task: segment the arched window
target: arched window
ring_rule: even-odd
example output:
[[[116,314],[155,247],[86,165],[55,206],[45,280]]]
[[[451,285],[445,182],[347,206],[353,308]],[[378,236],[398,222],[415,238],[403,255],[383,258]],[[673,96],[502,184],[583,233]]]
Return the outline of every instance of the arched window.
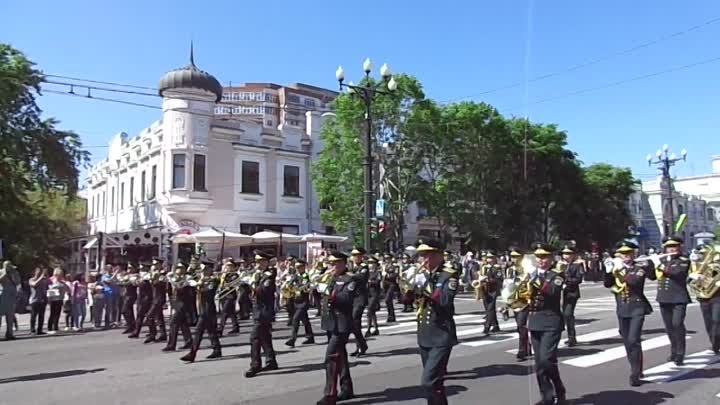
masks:
[[[684,208],[683,204],[678,204],[678,215],[682,215],[684,212]]]

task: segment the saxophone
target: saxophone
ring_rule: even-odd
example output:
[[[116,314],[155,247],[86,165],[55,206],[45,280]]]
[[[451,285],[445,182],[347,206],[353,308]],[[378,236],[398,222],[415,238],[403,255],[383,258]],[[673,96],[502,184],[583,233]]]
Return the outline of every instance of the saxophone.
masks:
[[[694,271],[689,276],[691,280],[690,285],[695,292],[697,298],[704,299],[711,299],[720,289],[720,256],[720,245],[713,245],[706,247],[707,250],[703,259]]]

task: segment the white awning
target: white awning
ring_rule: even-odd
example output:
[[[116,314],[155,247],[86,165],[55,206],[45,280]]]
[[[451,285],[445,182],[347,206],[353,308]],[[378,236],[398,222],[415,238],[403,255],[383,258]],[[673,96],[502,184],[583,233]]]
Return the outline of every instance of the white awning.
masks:
[[[311,241],[316,241],[331,242],[335,243],[344,242],[348,239],[348,237],[336,235],[328,235],[316,233],[310,233],[302,236],[302,241],[306,242]]]
[[[224,239],[225,247],[235,247],[249,245],[252,243],[252,237],[244,234],[226,231],[224,232],[213,229],[209,229],[207,230],[188,235],[181,234],[174,237],[173,244],[188,243],[217,244],[223,244],[223,233],[224,235]]]
[[[284,233],[280,233],[269,231],[262,231],[252,235],[253,244],[287,243],[303,243],[303,237],[299,235],[290,234]]]

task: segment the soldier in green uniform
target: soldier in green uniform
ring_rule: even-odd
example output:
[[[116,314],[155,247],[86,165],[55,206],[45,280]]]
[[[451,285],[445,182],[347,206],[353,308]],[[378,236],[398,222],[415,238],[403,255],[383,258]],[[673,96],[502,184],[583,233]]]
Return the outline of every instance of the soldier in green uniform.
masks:
[[[717,291],[697,295],[697,300],[699,301],[704,322],[707,334],[711,344],[711,349],[716,355],[720,353],[720,289],[718,284],[720,281],[716,281],[714,287]],[[710,272],[706,275],[697,273],[691,274],[691,278],[700,282],[704,281],[704,277],[708,277],[712,274],[717,275],[720,271],[720,253],[715,251],[707,246],[703,246],[698,252],[703,255],[703,261],[706,255],[713,255],[714,257],[709,259]],[[717,280],[717,276],[715,276],[715,280]]]
[[[192,343],[191,351],[179,360],[189,362],[194,362],[205,332],[207,332],[212,346],[212,353],[206,358],[210,359],[222,357],[220,341],[217,332],[217,311],[215,303],[215,295],[219,286],[219,280],[214,274],[214,264],[209,261],[203,261],[201,268],[201,275],[197,285],[196,291],[198,315],[198,323]]]
[[[661,314],[667,335],[671,343],[671,352],[667,361],[672,361],[679,366],[684,364],[686,332],[685,325],[686,309],[691,300],[687,288],[687,280],[689,275],[690,265],[690,259],[682,253],[683,239],[677,236],[664,239],[663,246],[667,254],[672,252],[673,256],[661,258],[661,263],[657,270],[658,290],[656,299],[660,306]]]
[[[377,317],[377,312],[380,308],[380,300],[382,292],[382,273],[379,266],[381,259],[377,256],[373,255],[368,258],[368,284],[369,296],[367,318],[368,324],[368,328],[365,335],[366,338],[370,336],[375,336],[379,335],[379,331]]]
[[[451,264],[444,261],[442,244],[435,240],[420,240],[416,252],[421,258],[423,268],[427,270],[426,279],[422,286],[416,285],[416,301],[418,306],[417,319],[418,328],[417,337],[423,368],[421,384],[425,390],[428,405],[448,405],[444,384],[444,377],[447,371],[447,366],[453,346],[457,344],[456,326],[453,318],[455,310],[454,305],[454,300],[458,287],[458,272]]]
[[[565,263],[565,272],[564,276],[565,282],[565,286],[563,290],[563,297],[562,306],[566,327],[568,339],[565,343],[570,347],[577,345],[575,323],[575,309],[580,296],[580,284],[582,283],[584,275],[584,268],[583,264],[577,261],[576,251],[574,246],[566,245],[561,252]]]
[[[257,251],[255,253],[256,269],[253,275],[252,292],[254,298],[253,309],[253,328],[250,335],[251,353],[251,366],[245,373],[246,378],[254,377],[261,371],[268,371],[278,369],[275,353],[272,343],[272,321],[275,316],[275,294],[276,290],[275,269],[269,266],[269,262],[272,256],[268,253]],[[266,368],[261,368],[261,349],[266,353]]]
[[[354,295],[353,312],[354,325],[352,334],[354,335],[357,347],[354,353],[350,353],[352,357],[364,355],[369,348],[362,332],[362,318],[364,311],[368,304],[369,299],[368,282],[368,268],[364,258],[367,252],[364,248],[355,247],[351,253],[353,263],[352,270],[356,279],[357,290]]]
[[[308,312],[310,305],[310,278],[306,270],[307,263],[301,259],[297,259],[294,264],[296,272],[295,287],[295,296],[291,298],[294,302],[294,310],[291,322],[292,328],[292,334],[290,339],[285,344],[290,347],[295,347],[295,342],[297,338],[299,328],[301,321],[303,325],[306,339],[301,343],[306,344],[313,344],[315,343],[313,330],[309,319]]]
[[[325,358],[326,372],[326,380],[323,398],[317,401],[317,405],[335,405],[337,401],[348,400],[354,397],[353,385],[350,373],[346,346],[351,332],[354,328],[353,309],[357,287],[357,280],[352,273],[347,273],[347,255],[340,252],[332,252],[328,259],[332,273],[327,287],[324,291],[323,300],[323,318],[322,327],[328,333],[329,337]],[[338,377],[340,384],[340,393],[338,394],[337,387]]]
[[[485,288],[483,298],[485,313],[484,335],[488,335],[492,332],[500,332],[497,316],[497,308],[496,304],[503,282],[503,270],[497,263],[496,254],[492,251],[487,251],[485,255],[486,264],[483,266],[482,273],[486,278],[483,283]]]
[[[530,331],[532,343],[535,353],[535,370],[541,396],[541,400],[535,405],[557,405],[566,404],[566,390],[560,376],[557,357],[558,347],[564,327],[563,315],[561,309],[561,303],[562,287],[564,283],[563,272],[553,267],[553,254],[552,249],[548,244],[538,243],[535,247],[534,254],[537,260],[537,267],[531,274],[531,284],[534,290],[533,298],[529,306],[528,328]]]
[[[190,308],[194,306],[193,297],[193,288],[187,278],[185,267],[179,263],[176,267],[174,275],[168,277],[172,289],[171,294],[171,304],[173,311],[170,321],[170,332],[167,346],[161,350],[167,352],[176,351],[177,340],[179,331],[182,332],[185,344],[182,349],[189,349],[192,345],[192,337],[190,328],[191,314]]]
[[[232,327],[229,334],[239,334],[239,328],[238,315],[236,311],[236,302],[238,299],[238,288],[233,288],[230,292],[223,296],[220,303],[222,310],[222,315],[219,322],[218,331],[219,336],[222,336],[227,320],[230,319]],[[235,263],[232,257],[228,257],[224,261],[222,269],[222,274],[220,278],[220,282],[219,291],[229,284],[233,284],[237,282],[240,277]]]

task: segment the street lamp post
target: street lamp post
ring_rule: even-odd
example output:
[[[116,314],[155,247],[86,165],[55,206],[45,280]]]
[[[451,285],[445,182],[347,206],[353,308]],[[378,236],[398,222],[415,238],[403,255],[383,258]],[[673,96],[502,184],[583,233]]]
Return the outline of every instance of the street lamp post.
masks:
[[[664,144],[662,148],[657,150],[654,158],[651,154],[647,154],[647,161],[649,166],[655,165],[661,172],[663,181],[667,183],[668,189],[669,217],[666,219],[666,210],[663,208],[663,220],[664,236],[669,236],[672,231],[672,225],[674,221],[673,188],[672,179],[670,175],[670,168],[680,161],[685,161],[687,157],[687,150],[683,149],[681,152],[681,157],[677,157],[675,153],[671,153],[667,144]]]
[[[390,69],[386,63],[379,69],[383,80],[378,83],[371,83],[370,76],[373,66],[368,57],[363,64],[363,68],[366,80],[362,85],[356,85],[352,83],[344,83],[345,75],[343,68],[339,66],[336,72],[336,77],[339,83],[340,90],[347,89],[350,94],[360,97],[365,106],[366,134],[365,144],[364,175],[364,203],[365,207],[364,220],[364,247],[368,252],[372,252],[371,233],[371,224],[374,212],[373,184],[372,169],[373,162],[372,147],[373,143],[372,138],[372,121],[371,110],[372,104],[378,94],[386,95],[390,93],[382,88],[386,88],[391,92],[397,89],[397,83],[392,76]]]

